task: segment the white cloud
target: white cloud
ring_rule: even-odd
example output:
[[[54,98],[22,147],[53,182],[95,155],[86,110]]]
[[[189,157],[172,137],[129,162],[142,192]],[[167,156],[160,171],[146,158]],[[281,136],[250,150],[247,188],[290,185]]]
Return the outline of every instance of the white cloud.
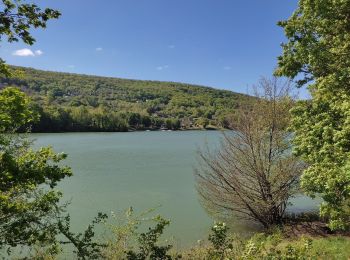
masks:
[[[41,56],[43,53],[43,51],[39,50],[37,50],[34,52],[36,56]]]
[[[175,45],[168,45],[169,50],[170,49],[174,49],[175,47]]]
[[[163,70],[169,68],[169,65],[162,65],[164,66],[159,66],[155,68],[158,70]]]
[[[30,56],[34,57],[35,56],[41,56],[43,53],[43,51],[39,50],[35,50],[34,53],[31,49],[25,48],[24,49],[20,49],[13,52],[12,54],[15,56],[27,57]]]
[[[96,51],[102,51],[104,49],[102,47],[98,47],[97,46]]]
[[[222,68],[225,70],[231,70],[233,68],[229,66],[226,66]]]
[[[23,48],[25,49],[20,49],[13,52],[13,55],[16,56],[20,56],[24,57],[29,56],[35,56],[35,55],[32,50],[31,50],[27,48]]]

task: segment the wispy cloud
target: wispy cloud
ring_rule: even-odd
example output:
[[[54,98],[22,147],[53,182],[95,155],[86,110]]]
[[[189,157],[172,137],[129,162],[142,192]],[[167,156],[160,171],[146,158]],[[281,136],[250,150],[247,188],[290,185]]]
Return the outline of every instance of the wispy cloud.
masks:
[[[97,46],[96,51],[99,51],[97,52],[103,51],[103,48],[102,47],[98,47]]]
[[[225,70],[231,70],[233,68],[229,66],[226,66],[222,68]]]
[[[162,65],[164,66],[159,66],[155,68],[160,71],[165,69],[169,68],[169,65]]]
[[[174,49],[175,47],[175,45],[168,45],[169,50],[170,49]]]
[[[34,53],[36,56],[40,56],[43,55],[43,51],[39,50],[35,50],[37,51],[34,51]]]
[[[27,57],[32,56],[32,57],[36,56],[40,56],[44,53],[40,50],[31,51],[33,50],[26,48],[25,48],[24,49],[20,49],[15,51],[12,53],[14,56]]]
[[[75,65],[68,65],[67,67],[71,69],[74,69],[75,67]]]

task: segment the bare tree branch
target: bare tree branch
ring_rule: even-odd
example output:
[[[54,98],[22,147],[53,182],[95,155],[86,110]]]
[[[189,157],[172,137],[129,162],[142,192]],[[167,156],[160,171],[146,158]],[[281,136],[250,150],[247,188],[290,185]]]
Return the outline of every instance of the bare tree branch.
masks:
[[[290,134],[288,128],[290,115],[289,111],[292,107],[294,102],[290,94],[290,82],[282,82],[276,78],[271,79],[262,79],[254,90],[256,99],[251,106],[240,111],[237,121],[229,124],[235,126],[235,130],[224,134],[219,149],[215,151],[211,151],[208,146],[205,151],[199,151],[199,165],[195,172],[198,193],[206,209],[222,216],[230,216],[257,221],[267,228],[272,225],[280,223],[284,216],[288,200],[298,192],[298,184],[300,175],[305,165],[291,154]]]

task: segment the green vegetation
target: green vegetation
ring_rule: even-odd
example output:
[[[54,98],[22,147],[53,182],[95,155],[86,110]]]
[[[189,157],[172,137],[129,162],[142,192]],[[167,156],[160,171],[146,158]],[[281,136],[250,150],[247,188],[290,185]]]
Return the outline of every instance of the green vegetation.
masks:
[[[334,229],[345,229],[350,227],[350,102],[350,61],[349,57],[350,51],[350,21],[349,16],[350,0],[338,0],[334,1],[326,0],[300,0],[298,9],[294,13],[287,21],[279,22],[284,29],[289,42],[283,45],[283,54],[279,59],[279,67],[276,72],[277,74],[298,79],[299,86],[310,82],[308,86],[313,100],[300,102],[293,111],[292,126],[295,137],[293,142],[295,151],[309,166],[304,172],[302,178],[302,187],[310,196],[321,195],[324,201],[320,210],[321,215],[330,217],[330,227]]]
[[[56,226],[52,220],[56,214],[60,211],[59,201],[62,194],[54,188],[61,179],[71,175],[69,167],[59,166],[60,161],[67,156],[64,154],[55,154],[50,147],[41,148],[36,151],[32,149],[26,137],[13,134],[18,127],[33,120],[33,115],[28,106],[29,103],[27,97],[21,92],[14,88],[6,88],[0,92],[0,118],[1,122],[0,133],[0,249],[4,249],[19,246],[30,246],[39,243],[53,245],[57,235]]]
[[[214,224],[207,239],[199,241],[197,245],[188,249],[182,250],[172,247],[168,240],[164,240],[163,236],[164,229],[170,222],[158,216],[151,218],[147,218],[149,211],[136,217],[132,210],[127,211],[125,216],[117,215],[114,214],[109,221],[105,223],[104,227],[111,231],[107,244],[102,250],[102,257],[105,259],[127,259],[131,260],[156,259],[196,259],[201,260],[206,259],[210,260],[214,259],[218,260],[225,259],[335,259],[347,259],[350,255],[350,237],[340,236],[330,236],[325,238],[313,237],[306,233],[299,236],[291,237],[287,238],[283,228],[279,229],[271,230],[267,233],[257,233],[250,238],[241,238],[238,234],[230,233],[228,227],[223,223],[219,222]],[[146,232],[140,231],[141,225],[149,221],[153,222],[155,226],[149,228]]]
[[[243,106],[249,102],[251,98],[246,95],[234,93],[230,91],[218,90],[211,88],[178,83],[150,81],[132,80],[43,71],[27,68],[13,67],[11,68],[22,72],[21,77],[1,78],[0,83],[4,86],[18,86],[33,99],[33,108],[40,116],[40,120],[33,124],[32,132],[83,131],[126,131],[130,129],[157,129],[161,128],[174,129],[188,129],[228,127],[227,118],[233,114],[236,109]]]
[[[249,239],[245,240],[241,239],[237,236],[228,235],[227,229],[222,223],[218,223],[212,228],[212,232],[209,238],[211,243],[198,246],[181,253],[181,259],[212,259],[216,260],[227,259],[243,259],[248,260],[259,259],[291,259],[295,260],[304,259],[348,259],[350,254],[349,245],[350,247],[350,239],[347,237],[314,238],[307,235],[290,239],[284,237],[282,231],[278,230],[270,234],[258,233]]]
[[[257,233],[249,238],[243,238],[238,234],[230,233],[228,227],[223,223],[219,222],[214,224],[207,239],[198,241],[196,246],[186,249],[178,249],[172,246],[171,241],[164,239],[163,232],[170,222],[159,216],[148,218],[147,216],[149,212],[136,216],[132,210],[128,210],[125,216],[117,215],[113,214],[111,217],[100,223],[101,227],[106,231],[107,236],[101,236],[96,240],[103,243],[89,242],[94,246],[85,248],[81,243],[81,250],[74,251],[75,255],[74,258],[81,259],[104,259],[117,260],[121,259],[136,260],[144,260],[148,259],[159,260],[173,260],[177,259],[194,260],[204,260],[241,259],[247,260],[274,259],[288,259],[292,260],[307,259],[348,259],[350,255],[350,238],[346,236],[342,236],[314,237],[306,233],[299,236],[291,237],[286,237],[287,233],[283,229],[279,229],[266,233]],[[60,257],[60,251],[48,251],[44,248],[40,248],[29,256],[34,259],[55,259]],[[152,221],[152,225],[145,231],[143,225]],[[92,230],[90,225],[86,231]],[[87,233],[94,234],[93,232]]]
[[[0,129],[1,133],[14,131],[20,127],[29,123],[33,121],[35,117],[35,113],[29,108],[29,100],[27,96],[22,92],[15,88],[8,87],[0,92],[0,123],[1,121]]]
[[[25,259],[53,259],[59,256],[62,244],[73,245],[73,252],[78,259],[127,259],[131,260],[162,259],[348,259],[350,255],[350,240],[346,232],[334,237],[318,238],[308,237],[307,230],[302,230],[303,238],[284,238],[290,227],[284,214],[288,200],[294,193],[301,168],[300,160],[291,155],[287,127],[293,130],[296,155],[307,163],[308,167],[301,176],[302,187],[311,197],[320,194],[324,201],[319,214],[330,219],[329,228],[348,230],[350,223],[350,113],[350,70],[350,44],[350,0],[300,0],[298,9],[289,20],[279,23],[285,30],[289,42],[283,46],[284,52],[280,59],[276,74],[296,78],[302,73],[303,77],[298,82],[299,86],[310,82],[312,101],[302,101],[292,110],[293,118],[289,121],[289,108],[292,103],[288,96],[277,97],[275,84],[258,98],[202,87],[176,83],[128,80],[41,71],[27,68],[9,67],[0,59],[1,86],[0,95],[0,249],[10,257],[13,249],[25,248]],[[234,139],[226,138],[227,143],[218,153],[221,157],[204,158],[208,168],[204,179],[205,197],[222,209],[240,212],[262,223],[266,229],[264,234],[256,234],[247,241],[230,235],[224,222],[215,224],[207,242],[184,252],[174,249],[171,243],[160,241],[161,235],[170,222],[158,216],[151,219],[155,225],[143,231],[144,216],[134,217],[132,210],[128,210],[126,222],[120,224],[111,222],[107,215],[100,213],[82,233],[72,233],[70,223],[70,216],[64,213],[65,206],[60,203],[61,193],[54,189],[62,179],[72,175],[70,168],[62,165],[65,154],[56,154],[49,146],[34,151],[25,135],[17,134],[18,130],[27,132],[30,125],[34,131],[125,131],[129,129],[156,129],[164,127],[170,129],[190,129],[196,127],[237,127],[236,122],[240,123]],[[29,32],[31,28],[45,27],[48,20],[58,18],[60,14],[57,10],[47,9],[43,11],[34,4],[24,4],[20,1],[2,0],[4,10],[0,12],[0,36],[5,36],[9,42],[21,40],[28,44],[33,44],[34,39]],[[99,239],[95,233],[95,226],[99,224],[107,228],[107,237]],[[10,86],[18,86],[31,97],[33,102],[17,88]],[[306,221],[295,218],[295,227]],[[261,111],[256,110],[255,104],[260,105]],[[277,232],[270,231],[277,224]],[[18,70],[24,71],[19,77]]]

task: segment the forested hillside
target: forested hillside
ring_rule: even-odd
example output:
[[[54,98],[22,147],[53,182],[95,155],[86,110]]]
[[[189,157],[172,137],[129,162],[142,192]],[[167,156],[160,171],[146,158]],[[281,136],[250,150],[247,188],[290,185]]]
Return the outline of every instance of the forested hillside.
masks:
[[[9,79],[1,78],[1,88],[10,85],[19,87],[25,92],[31,96],[34,108],[40,115],[40,119],[32,127],[34,132],[77,131],[125,131],[137,129],[187,129],[227,127],[226,118],[234,114],[234,110],[248,103],[251,97],[229,91],[200,86],[170,82],[134,80],[55,72],[42,71],[30,68],[16,67],[11,68],[21,71],[18,77]]]

